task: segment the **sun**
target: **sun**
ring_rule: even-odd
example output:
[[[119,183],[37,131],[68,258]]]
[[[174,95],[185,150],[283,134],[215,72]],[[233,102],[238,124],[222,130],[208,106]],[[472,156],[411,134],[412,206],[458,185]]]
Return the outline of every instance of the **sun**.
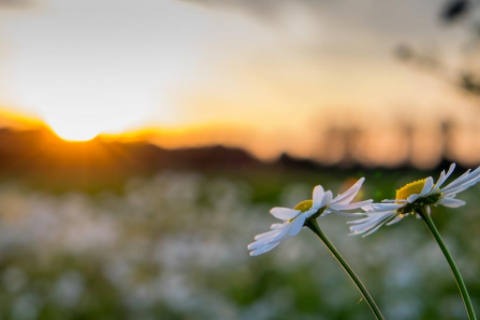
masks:
[[[52,129],[57,136],[66,141],[89,141],[101,134],[122,134],[129,130],[137,120],[139,113],[130,111],[125,108],[112,108],[104,107],[100,104],[96,104],[90,103],[88,107],[55,108],[53,103],[50,108],[46,108],[43,117],[44,122]]]
[[[72,124],[62,123],[57,125],[50,124],[50,126],[55,133],[62,139],[68,141],[77,141],[79,142],[84,141],[88,141],[94,139],[100,132],[94,128],[90,128],[87,126],[83,126],[80,124]]]
[[[119,135],[142,125],[147,117],[151,103],[147,92],[132,90],[118,89],[119,92],[111,92],[115,89],[99,85],[85,85],[90,82],[86,81],[76,86],[67,86],[55,93],[47,90],[25,93],[25,105],[38,108],[40,119],[47,125],[61,138],[68,141],[88,141],[101,134]]]
[[[98,123],[91,118],[78,116],[79,115],[66,117],[60,114],[51,114],[45,118],[45,121],[54,132],[62,139],[68,141],[88,141],[93,139],[102,132],[102,130]]]

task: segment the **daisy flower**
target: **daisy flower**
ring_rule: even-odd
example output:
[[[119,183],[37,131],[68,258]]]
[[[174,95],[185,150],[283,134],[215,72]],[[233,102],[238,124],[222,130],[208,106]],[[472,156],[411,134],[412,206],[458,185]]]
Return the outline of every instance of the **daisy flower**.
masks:
[[[248,250],[251,250],[250,255],[255,256],[262,254],[271,250],[277,246],[283,241],[298,234],[304,225],[313,231],[324,244],[329,251],[354,283],[362,295],[364,299],[377,319],[384,320],[384,318],[372,297],[368,291],[348,264],[325,235],[318,225],[316,218],[331,213],[335,213],[345,215],[359,215],[352,213],[348,213],[344,211],[355,210],[372,203],[372,200],[356,202],[352,202],[357,195],[365,179],[361,178],[348,190],[334,198],[331,191],[324,191],[323,187],[319,185],[314,188],[313,192],[312,199],[303,201],[297,204],[293,209],[287,208],[275,207],[269,211],[276,218],[283,221],[282,223],[272,224],[271,231],[257,235],[254,242],[248,245]]]
[[[396,194],[396,199],[392,200],[385,200],[381,203],[374,203],[362,207],[366,212],[367,217],[348,222],[355,225],[349,227],[352,235],[362,234],[366,236],[374,232],[384,225],[391,225],[397,223],[407,216],[415,214],[424,221],[426,225],[437,242],[449,265],[456,281],[467,312],[469,320],[475,320],[476,318],[472,302],[460,272],[435,225],[431,215],[431,206],[442,205],[451,208],[456,208],[465,205],[465,201],[456,199],[456,195],[474,185],[480,181],[480,166],[473,171],[469,170],[449,184],[443,187],[444,183],[454,171],[455,165],[453,162],[446,174],[444,170],[435,184],[431,177],[410,183],[399,189]]]
[[[255,256],[268,252],[277,246],[283,241],[298,234],[308,220],[317,218],[323,214],[335,213],[345,215],[355,215],[352,213],[343,212],[345,211],[356,210],[371,203],[372,200],[351,203],[358,193],[365,179],[361,178],[348,190],[334,198],[331,190],[325,191],[321,185],[316,186],[313,190],[312,200],[305,200],[296,205],[293,209],[280,207],[274,207],[269,212],[276,218],[284,222],[273,224],[270,231],[260,234],[255,237],[255,241],[248,246],[248,250],[251,250],[250,255]]]
[[[446,174],[444,170],[435,184],[432,177],[409,183],[396,191],[396,198],[393,200],[383,200],[382,203],[372,203],[361,208],[366,211],[366,217],[347,222],[354,225],[350,227],[351,235],[357,235],[362,234],[365,236],[372,234],[384,225],[389,226],[399,222],[404,218],[410,215],[418,214],[419,210],[424,210],[430,215],[431,206],[441,205],[451,208],[457,208],[466,204],[464,200],[456,199],[456,195],[474,185],[480,181],[480,167],[473,171],[469,170],[461,176],[444,187],[443,186],[446,181],[453,172],[455,168],[455,163],[453,163]]]

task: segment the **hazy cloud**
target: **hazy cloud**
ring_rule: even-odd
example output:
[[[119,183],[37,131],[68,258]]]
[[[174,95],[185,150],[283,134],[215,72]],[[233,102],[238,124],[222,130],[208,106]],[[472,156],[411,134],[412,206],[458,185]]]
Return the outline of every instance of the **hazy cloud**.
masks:
[[[216,8],[241,9],[251,13],[265,17],[268,16],[272,16],[276,14],[281,6],[288,2],[293,2],[290,0],[180,0],[182,1],[205,6]],[[299,0],[298,3],[303,3],[303,0]]]
[[[329,0],[181,0],[179,1],[200,5],[214,9],[235,10],[246,13],[269,22],[284,18],[292,8],[297,9],[304,12],[307,18],[316,20],[323,29],[326,25],[332,26],[336,29],[346,29],[354,33],[365,31],[377,34],[419,36],[431,34],[433,29],[437,28],[437,17],[441,6],[436,0],[420,1],[412,0],[392,1],[370,0],[361,1],[355,0],[339,0],[335,1]]]
[[[16,9],[20,9],[32,6],[33,4],[34,6],[34,2],[30,0],[0,0],[0,9],[5,9],[3,8],[11,9],[9,8]]]

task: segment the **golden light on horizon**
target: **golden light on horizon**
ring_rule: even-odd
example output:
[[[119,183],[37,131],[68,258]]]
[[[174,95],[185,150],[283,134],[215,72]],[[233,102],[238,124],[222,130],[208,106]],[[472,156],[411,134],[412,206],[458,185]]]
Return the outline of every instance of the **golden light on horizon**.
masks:
[[[54,133],[62,139],[68,141],[89,141],[101,134],[123,134],[128,131],[127,129],[131,124],[125,119],[121,121],[113,115],[103,114],[80,115],[78,114],[67,115],[60,113],[52,113],[45,117],[44,122],[51,128]]]
[[[62,139],[68,141],[88,141],[94,139],[97,135],[101,133],[95,128],[84,124],[76,123],[59,122],[57,123],[49,123],[50,128]]]
[[[106,101],[98,102],[85,100],[80,103],[73,104],[72,108],[62,108],[60,103],[44,104],[42,117],[45,124],[51,128],[54,133],[64,140],[71,141],[87,141],[92,139],[101,134],[122,134],[134,128],[144,115],[141,107],[137,108],[137,112],[133,115],[127,107],[116,109],[111,106],[117,106],[120,104],[115,101]]]

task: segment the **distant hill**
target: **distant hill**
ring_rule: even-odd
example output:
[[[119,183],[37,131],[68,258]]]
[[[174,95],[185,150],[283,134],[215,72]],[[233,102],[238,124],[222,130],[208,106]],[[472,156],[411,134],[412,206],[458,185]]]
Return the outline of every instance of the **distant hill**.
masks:
[[[8,172],[13,173],[40,172],[49,173],[62,172],[71,174],[92,172],[96,175],[111,174],[122,174],[149,173],[167,169],[203,170],[214,169],[228,169],[263,166],[266,165],[242,149],[228,148],[221,146],[168,150],[146,142],[122,142],[105,140],[100,137],[87,142],[69,142],[62,140],[47,130],[37,130],[17,131],[9,129],[0,129],[0,173]]]
[[[147,142],[128,142],[108,140],[100,137],[87,142],[69,142],[62,140],[46,129],[39,129],[19,131],[5,128],[0,130],[0,179],[9,178],[38,181],[43,184],[76,185],[90,185],[98,182],[117,183],[133,176],[150,176],[160,171],[169,170],[192,171],[223,173],[227,172],[237,174],[250,173],[275,174],[280,171],[289,172],[302,171],[306,172],[322,170],[346,170],[338,166],[330,167],[325,167],[314,161],[295,158],[283,153],[276,161],[267,163],[258,159],[243,149],[216,146],[178,149],[165,149]],[[346,167],[353,171],[358,170],[362,171],[369,170],[353,164]],[[448,163],[442,161],[442,168],[448,167]]]

